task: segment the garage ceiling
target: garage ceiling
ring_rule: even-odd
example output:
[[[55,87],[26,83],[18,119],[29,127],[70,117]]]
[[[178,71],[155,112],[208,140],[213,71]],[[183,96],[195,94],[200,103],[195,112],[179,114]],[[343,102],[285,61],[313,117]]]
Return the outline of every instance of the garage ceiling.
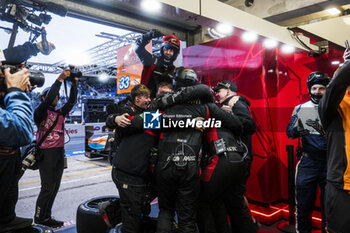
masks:
[[[350,5],[348,0],[330,0],[326,1],[314,0],[219,0],[222,2],[263,19],[281,26],[293,28],[293,27],[297,27],[330,41],[343,47],[345,39],[350,39],[350,20],[349,16],[350,12]],[[336,8],[341,11],[341,15],[332,16],[325,10],[330,8]],[[250,6],[246,6],[250,3],[254,3]]]
[[[173,33],[183,40],[187,41],[189,45],[196,44],[202,42],[204,34],[202,28],[213,26],[216,20],[221,20],[220,16],[216,17],[203,17],[204,14],[202,9],[205,4],[213,4],[214,0],[160,0],[170,5],[164,5],[161,13],[154,16],[148,15],[140,10],[140,0],[57,0],[54,2],[63,5],[67,7],[70,15],[100,22],[140,32],[144,32],[153,28],[158,28],[163,32],[168,34]],[[251,22],[260,18],[266,22],[266,29],[259,26],[261,31],[268,33],[257,33],[268,37],[270,32],[273,37],[273,30],[278,35],[275,29],[268,24],[269,22],[277,26],[293,28],[298,27],[330,41],[343,47],[344,41],[350,33],[349,19],[350,5],[348,0],[331,0],[327,1],[313,0],[217,0],[223,3],[229,5],[234,9],[253,15]],[[243,17],[232,19],[238,24],[234,25],[246,30],[251,30],[248,24],[242,21],[249,21],[249,17]],[[340,16],[330,16],[325,10],[334,6],[342,12]],[[199,9],[192,10],[188,9],[193,2],[194,7],[197,3]],[[279,40],[287,44],[289,39],[283,40]],[[180,3],[185,7],[179,8]],[[249,3],[254,3],[248,7]]]

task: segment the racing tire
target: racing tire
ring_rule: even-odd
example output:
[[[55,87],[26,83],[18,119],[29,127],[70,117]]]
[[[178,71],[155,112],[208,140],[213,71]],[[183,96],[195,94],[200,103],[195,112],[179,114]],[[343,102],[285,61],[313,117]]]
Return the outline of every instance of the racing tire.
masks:
[[[157,227],[157,218],[152,217],[148,217],[144,219],[144,226],[143,233],[156,233]],[[122,230],[123,224],[121,223],[114,228],[109,231],[109,233],[122,233]],[[172,226],[171,233],[177,233],[177,228],[178,228],[176,223],[174,221]]]
[[[37,233],[52,233],[54,232],[50,227],[42,225],[36,224],[31,227],[34,229],[35,229],[37,230],[32,232],[35,233],[33,232]]]
[[[119,200],[119,197],[115,196],[101,196],[103,197],[99,197],[93,198],[79,205],[78,210],[77,208],[76,225],[77,233],[103,233],[107,231],[108,227],[104,219],[103,215],[100,211],[98,207],[98,205],[104,202],[110,201]]]

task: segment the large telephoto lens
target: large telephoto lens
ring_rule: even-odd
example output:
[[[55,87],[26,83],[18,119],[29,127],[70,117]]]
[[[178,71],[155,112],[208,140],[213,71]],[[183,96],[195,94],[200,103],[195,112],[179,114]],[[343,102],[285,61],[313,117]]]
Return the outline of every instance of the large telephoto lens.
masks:
[[[31,70],[29,71],[30,75],[30,80],[31,86],[35,86],[36,85],[38,87],[42,87],[44,85],[45,79],[44,74],[42,72],[38,71],[33,71]]]

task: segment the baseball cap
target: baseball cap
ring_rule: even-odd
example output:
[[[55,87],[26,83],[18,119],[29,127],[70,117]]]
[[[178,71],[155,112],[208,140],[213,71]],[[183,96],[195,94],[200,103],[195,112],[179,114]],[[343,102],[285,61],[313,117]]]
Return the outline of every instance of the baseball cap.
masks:
[[[217,86],[213,88],[213,91],[217,92],[218,91],[223,88],[228,89],[234,92],[237,92],[237,86],[234,82],[227,80],[217,83]]]

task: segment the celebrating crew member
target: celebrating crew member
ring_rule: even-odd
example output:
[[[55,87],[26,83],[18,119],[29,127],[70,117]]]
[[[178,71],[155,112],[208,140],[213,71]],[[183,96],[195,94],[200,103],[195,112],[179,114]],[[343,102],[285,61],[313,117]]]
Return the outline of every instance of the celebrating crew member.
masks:
[[[218,85],[212,89],[216,92],[219,102],[224,110],[237,116],[243,126],[243,135],[238,134],[228,129],[224,124],[219,128],[212,128],[205,131],[206,144],[205,148],[209,158],[201,176],[201,196],[198,225],[201,233],[210,232],[214,229],[215,232],[225,233],[229,231],[227,220],[227,214],[230,221],[232,232],[253,233],[257,232],[257,227],[253,221],[248,207],[245,202],[244,197],[246,189],[246,184],[250,167],[249,152],[247,145],[251,140],[251,136],[255,131],[255,123],[251,117],[249,111],[247,104],[236,97],[237,91],[237,85],[231,81],[226,80],[217,84]],[[229,107],[229,102],[234,99],[234,104]]]
[[[139,58],[143,65],[143,69],[141,77],[141,83],[145,85],[150,89],[151,93],[151,98],[154,98],[156,95],[158,84],[162,82],[173,83],[173,75],[175,70],[175,66],[173,64],[177,57],[179,53],[180,47],[180,40],[176,36],[172,35],[167,35],[163,37],[163,43],[160,50],[161,56],[158,57],[151,54],[144,47],[149,43],[151,39],[156,38],[163,36],[163,34],[155,29],[153,29],[141,36],[141,38],[136,41],[136,47],[135,52]]]
[[[157,233],[166,233],[171,232],[172,222],[176,211],[178,219],[179,232],[193,233],[196,232],[196,220],[199,194],[200,190],[199,167],[199,153],[202,141],[202,132],[194,128],[171,128],[173,129],[163,131],[160,138],[159,149],[159,158],[156,170],[156,180],[158,193],[159,213],[157,229]],[[241,135],[242,126],[236,115],[225,112],[213,103],[201,103],[201,101],[193,100],[192,101],[180,104],[176,104],[170,108],[166,108],[163,117],[181,115],[191,119],[196,118],[208,119],[213,118],[220,121],[229,128]],[[182,67],[177,70],[175,76],[176,83],[175,87],[176,91],[183,87],[194,86],[199,84],[194,70]]]

